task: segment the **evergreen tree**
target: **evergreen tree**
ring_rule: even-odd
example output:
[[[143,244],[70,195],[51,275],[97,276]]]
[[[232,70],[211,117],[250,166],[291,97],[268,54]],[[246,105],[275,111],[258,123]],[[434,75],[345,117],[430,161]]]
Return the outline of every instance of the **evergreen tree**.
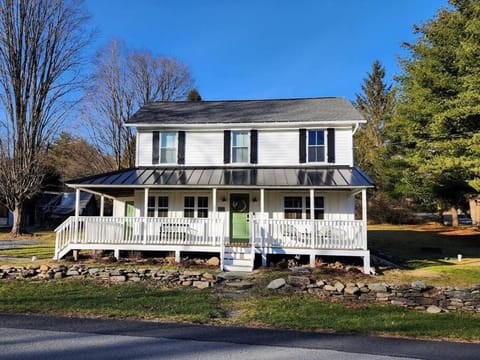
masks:
[[[421,203],[434,198],[439,209],[450,208],[452,212],[454,225],[456,221],[457,208],[465,203],[465,194],[480,190],[480,0],[450,0],[451,7],[440,9],[435,18],[416,28],[417,40],[413,43],[404,44],[411,56],[401,60],[403,72],[399,79],[401,88],[392,140],[400,157],[408,164],[399,187],[404,194]]]
[[[367,123],[359,128],[355,136],[355,155],[356,163],[370,175],[374,180],[378,188],[382,189],[382,185],[385,181],[386,171],[385,167],[386,163],[386,138],[385,133],[386,125],[391,119],[395,102],[395,89],[391,85],[387,85],[384,80],[385,74],[385,69],[377,59],[372,65],[372,69],[365,79],[361,87],[362,93],[356,95],[355,106],[366,119]]]
[[[196,88],[194,88],[188,93],[187,100],[188,101],[201,101],[202,99],[200,94]]]

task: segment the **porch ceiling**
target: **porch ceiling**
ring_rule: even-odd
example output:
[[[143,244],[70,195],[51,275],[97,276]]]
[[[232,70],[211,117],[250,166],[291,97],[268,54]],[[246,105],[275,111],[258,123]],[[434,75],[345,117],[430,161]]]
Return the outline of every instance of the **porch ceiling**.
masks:
[[[340,166],[320,167],[305,166],[301,167],[175,167],[138,167],[72,180],[66,183],[69,187],[89,189],[119,197],[121,191],[132,195],[134,188],[183,188],[187,187],[196,188],[270,188],[327,189],[332,190],[339,189],[359,189],[373,187],[373,182],[362,170],[357,167]]]

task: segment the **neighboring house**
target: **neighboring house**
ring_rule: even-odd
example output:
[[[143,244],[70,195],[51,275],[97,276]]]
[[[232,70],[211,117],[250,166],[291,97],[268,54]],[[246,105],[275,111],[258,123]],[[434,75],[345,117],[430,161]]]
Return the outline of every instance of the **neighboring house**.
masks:
[[[61,223],[71,216],[75,214],[76,193],[72,192],[68,192],[56,193],[46,192],[36,201],[35,205],[36,225],[57,225]],[[79,209],[79,215],[84,216],[92,216],[98,214],[98,211],[94,194],[84,192],[80,194]]]
[[[11,227],[13,224],[13,213],[6,207],[2,205],[0,205],[0,228]]]
[[[353,164],[353,135],[359,124],[366,122],[350,103],[341,97],[302,99],[237,101],[159,102],[144,105],[126,124],[137,128],[137,148],[135,168],[73,180],[67,183],[79,193],[83,191],[114,199],[113,217],[81,217],[78,212],[57,229],[56,259],[72,250],[87,249],[113,249],[116,257],[124,250],[153,251],[174,251],[179,261],[181,252],[215,252],[219,254],[222,268],[226,270],[252,270],[255,256],[266,266],[270,254],[309,255],[311,265],[315,264],[315,256],[358,256],[363,258],[365,273],[370,271],[366,232],[366,190],[374,185],[369,177]],[[355,220],[355,197],[361,197],[362,219]]]

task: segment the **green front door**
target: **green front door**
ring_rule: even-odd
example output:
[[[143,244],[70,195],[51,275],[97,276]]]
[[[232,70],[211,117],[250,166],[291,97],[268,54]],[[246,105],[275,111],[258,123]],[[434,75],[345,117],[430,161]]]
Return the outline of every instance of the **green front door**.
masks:
[[[249,194],[230,194],[230,242],[237,243],[249,243]]]

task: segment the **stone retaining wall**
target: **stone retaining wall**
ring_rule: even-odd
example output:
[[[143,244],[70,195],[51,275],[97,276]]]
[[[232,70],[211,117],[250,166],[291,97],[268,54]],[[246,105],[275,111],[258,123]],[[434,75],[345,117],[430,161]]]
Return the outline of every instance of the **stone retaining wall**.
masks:
[[[446,287],[439,287],[427,286],[423,281],[416,281],[411,284],[391,285],[383,283],[365,283],[361,282],[351,283],[343,283],[339,281],[334,281],[320,280],[314,281],[306,276],[289,276],[285,282],[285,285],[290,286],[298,290],[307,292],[325,300],[336,302],[350,301],[353,302],[374,302],[387,303],[417,310],[422,310],[433,313],[439,312],[458,311],[462,311],[476,313],[480,313],[480,284],[470,288]]]
[[[19,279],[46,280],[61,279],[66,277],[87,278],[93,278],[104,282],[111,283],[138,282],[144,280],[151,280],[160,282],[164,285],[169,287],[184,286],[190,286],[198,288],[207,288],[216,283],[216,279],[213,274],[206,272],[151,269],[136,269],[98,268],[88,267],[84,265],[74,265],[69,267],[60,264],[51,266],[46,265],[25,267],[20,267],[0,266],[0,279]]]
[[[314,280],[311,276],[303,275],[291,275],[286,278],[279,278],[272,281],[268,286],[273,291],[281,292],[287,290],[306,292],[327,301],[338,302],[352,302],[359,303],[374,302],[390,304],[435,313],[435,312],[462,311],[474,313],[480,313],[480,285],[469,288],[447,287],[437,287],[429,286],[420,280],[411,284],[393,285],[382,283],[367,283],[361,282],[343,283],[337,280]],[[11,280],[29,279],[36,280],[48,280],[61,279],[66,277],[83,278],[93,278],[108,283],[116,283],[137,282],[147,280],[159,282],[164,286],[171,287],[184,287],[207,288],[217,285],[225,280],[226,285],[231,286],[242,285],[243,289],[253,286],[252,282],[241,281],[237,283],[224,274],[220,275],[202,271],[150,269],[129,269],[90,267],[79,264],[68,266],[60,264],[50,266],[46,265],[23,267],[15,267],[6,265],[0,266],[0,279]]]

